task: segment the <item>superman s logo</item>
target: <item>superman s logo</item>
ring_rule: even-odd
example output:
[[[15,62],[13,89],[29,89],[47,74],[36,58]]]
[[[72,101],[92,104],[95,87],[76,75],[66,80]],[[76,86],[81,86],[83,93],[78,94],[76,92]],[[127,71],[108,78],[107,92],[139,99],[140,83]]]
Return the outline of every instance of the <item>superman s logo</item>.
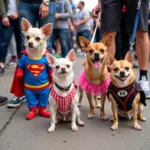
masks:
[[[28,70],[30,71],[32,75],[36,77],[43,71],[44,67],[44,65],[42,64],[28,64],[27,67]]]

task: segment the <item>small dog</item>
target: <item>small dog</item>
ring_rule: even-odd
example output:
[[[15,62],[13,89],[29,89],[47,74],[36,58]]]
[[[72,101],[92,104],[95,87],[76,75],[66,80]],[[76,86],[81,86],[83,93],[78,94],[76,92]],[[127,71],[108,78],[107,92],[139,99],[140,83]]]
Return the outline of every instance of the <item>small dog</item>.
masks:
[[[51,65],[53,69],[53,83],[51,84],[50,91],[49,103],[50,105],[50,111],[52,115],[51,118],[51,125],[48,130],[48,132],[52,132],[55,131],[56,123],[60,120],[66,121],[70,121],[71,119],[71,127],[72,131],[77,131],[78,129],[77,125],[76,124],[76,120],[78,125],[82,126],[85,124],[81,121],[80,116],[80,112],[78,106],[78,101],[77,88],[73,80],[74,76],[73,69],[73,63],[75,62],[75,58],[76,59],[74,50],[70,50],[66,58],[61,58],[57,59],[51,55],[49,54],[47,54],[47,59],[49,63],[50,67]]]
[[[110,71],[111,71],[110,75],[111,79],[111,82],[109,86],[108,93],[108,97],[110,101],[112,104],[113,120],[114,122],[111,128],[113,130],[119,129],[118,128],[118,116],[121,117],[131,119],[133,116],[133,125],[134,129],[139,130],[141,130],[141,126],[138,123],[137,118],[142,121],[146,121],[146,119],[143,115],[142,113],[144,110],[144,106],[146,106],[145,97],[144,93],[141,89],[139,85],[135,82],[135,74],[133,70],[133,60],[132,56],[130,52],[129,51],[126,55],[124,60],[116,61],[110,54],[109,57],[109,63],[111,64],[109,67]]]
[[[52,69],[48,64],[46,57],[46,53],[50,53],[46,49],[46,41],[49,36],[50,36],[52,29],[52,24],[47,24],[40,28],[41,29],[35,28],[33,28],[29,22],[29,21],[23,18],[22,21],[22,31],[25,37],[25,44],[26,48],[25,50],[21,52],[18,62],[12,86],[11,91],[15,96],[20,96],[24,95],[26,96],[27,104],[29,109],[29,113],[26,115],[26,119],[29,120],[33,119],[37,114],[37,110],[40,116],[46,117],[50,118],[50,112],[46,111],[46,107],[48,103],[49,91],[49,85],[52,79],[51,80]]]
[[[79,105],[82,101],[83,93],[83,91],[86,91],[86,93],[90,106],[90,111],[88,115],[89,120],[90,119],[94,117],[94,107],[92,101],[92,96],[94,96],[97,106],[100,106],[100,104],[97,99],[97,96],[101,94],[101,104],[100,115],[102,120],[107,120],[107,116],[105,115],[104,108],[105,100],[107,91],[110,81],[109,72],[108,74],[107,65],[107,58],[108,48],[111,46],[112,42],[112,35],[107,35],[102,41],[98,43],[89,43],[91,42],[87,39],[83,37],[80,37],[79,39],[80,45],[82,49],[86,54],[86,57],[83,64],[84,68],[84,69],[80,74],[79,78],[78,79],[80,87],[80,92]]]

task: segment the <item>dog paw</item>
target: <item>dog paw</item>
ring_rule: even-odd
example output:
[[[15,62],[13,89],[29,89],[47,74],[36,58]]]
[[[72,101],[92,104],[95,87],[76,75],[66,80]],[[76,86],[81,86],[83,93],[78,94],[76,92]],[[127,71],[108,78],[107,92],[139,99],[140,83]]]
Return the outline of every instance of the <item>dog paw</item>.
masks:
[[[88,119],[92,119],[94,116],[94,114],[88,114]]]
[[[107,116],[100,116],[101,118],[101,120],[106,121],[108,120]]]
[[[144,117],[138,119],[141,121],[146,122],[146,118]]]
[[[96,104],[96,108],[101,108],[101,104]]]
[[[55,131],[55,127],[53,126],[51,126],[48,130],[49,133],[51,133]]]
[[[111,126],[111,130],[117,130],[118,128],[118,124],[114,124]]]
[[[134,124],[134,128],[135,130],[139,130],[140,131],[142,129],[140,125],[138,124]]]
[[[79,122],[78,120],[78,125],[80,126],[84,126],[84,122],[80,120]]]
[[[79,129],[78,128],[76,125],[72,125],[71,130],[75,132]]]

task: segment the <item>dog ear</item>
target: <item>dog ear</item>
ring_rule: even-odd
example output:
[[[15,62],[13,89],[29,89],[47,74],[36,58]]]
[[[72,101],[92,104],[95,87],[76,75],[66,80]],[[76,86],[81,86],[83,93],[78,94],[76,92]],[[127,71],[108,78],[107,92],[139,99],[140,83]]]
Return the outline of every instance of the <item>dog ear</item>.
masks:
[[[79,38],[79,42],[81,47],[83,51],[86,51],[86,49],[90,43],[91,42],[87,39],[81,36]]]
[[[110,71],[111,69],[111,65],[117,60],[111,55],[113,54],[108,53],[107,56],[107,66]]]
[[[108,34],[110,35],[105,36],[103,40],[100,42],[104,43],[104,46],[105,44],[108,48],[112,45],[112,41],[113,37],[112,34]]]
[[[134,63],[132,55],[130,51],[128,51],[125,56],[124,60],[126,60],[132,64]]]
[[[23,18],[22,19],[21,25],[22,27],[22,31],[23,33],[27,32],[29,28],[32,28],[32,26],[27,19]]]
[[[49,37],[52,31],[52,25],[53,24],[49,23],[40,28],[41,29],[43,33],[46,37],[47,39]]]
[[[76,58],[76,55],[74,49],[71,49],[68,53],[66,57],[68,59],[72,62],[75,62]]]
[[[48,53],[47,52],[46,57],[48,62],[51,67],[54,63],[55,63],[56,59],[54,56]]]

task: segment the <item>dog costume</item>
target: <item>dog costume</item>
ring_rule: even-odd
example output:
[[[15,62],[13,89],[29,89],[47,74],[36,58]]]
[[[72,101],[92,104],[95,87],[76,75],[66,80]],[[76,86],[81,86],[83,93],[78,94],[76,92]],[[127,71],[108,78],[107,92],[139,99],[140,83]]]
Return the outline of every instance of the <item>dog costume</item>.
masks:
[[[44,55],[36,60],[29,57],[26,51],[27,50],[24,50],[19,58],[17,67],[15,73],[13,82],[11,90],[11,94],[12,93],[16,96],[21,96],[25,94],[28,107],[31,112],[26,116],[27,119],[31,119],[35,117],[36,113],[36,110],[39,109],[39,115],[41,115],[45,117],[50,117],[50,113],[46,111],[46,107],[48,103],[49,91],[49,85],[52,80],[52,70],[48,63],[46,59],[46,53],[49,53],[47,50]],[[18,73],[19,75],[22,71],[23,73],[23,77],[21,78],[18,77]]]
[[[58,95],[56,91],[54,89],[54,83],[60,90],[64,91],[68,91],[70,89],[71,85],[70,83],[70,86],[66,88],[62,88],[57,85],[57,84],[53,82],[50,87],[50,93],[53,98],[56,102],[58,106],[58,111],[61,112],[67,112],[71,110],[71,106],[70,108],[72,102],[74,98],[77,93],[77,87],[73,81],[73,88],[70,93],[66,96],[65,97]]]
[[[138,93],[140,93],[140,101],[145,107],[146,105],[145,95],[140,86],[137,82],[134,81],[131,85],[128,86],[123,88],[119,88],[117,87],[111,82],[109,86],[107,94],[107,95],[109,99],[109,94],[111,94],[116,102],[118,106],[119,109],[123,111],[130,111],[132,109],[132,105],[135,98]]]
[[[102,94],[106,92],[109,86],[110,81],[110,77],[109,73],[108,76],[103,83],[96,85],[90,82],[86,77],[85,71],[83,69],[80,73],[79,78],[78,76],[78,81],[80,86],[83,91],[87,91],[86,92],[91,94],[95,96]]]

